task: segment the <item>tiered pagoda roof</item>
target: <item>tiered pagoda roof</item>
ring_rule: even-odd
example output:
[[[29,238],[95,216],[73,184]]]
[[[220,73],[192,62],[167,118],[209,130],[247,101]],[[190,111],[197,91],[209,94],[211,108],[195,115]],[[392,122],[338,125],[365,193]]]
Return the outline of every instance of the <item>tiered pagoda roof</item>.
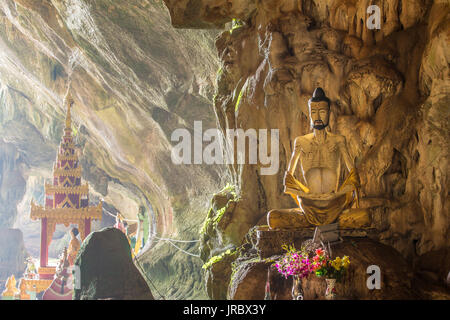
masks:
[[[81,178],[82,170],[75,148],[75,144],[73,140],[71,122],[71,109],[73,102],[70,96],[67,99],[67,112],[64,131],[53,168],[53,180],[51,184],[45,184],[45,202],[44,206],[36,205],[32,200],[30,217],[34,220],[47,218],[47,230],[48,244],[51,240],[51,237],[55,229],[56,224],[63,224],[67,226],[72,223],[79,225],[80,233],[82,240],[86,235],[84,226],[86,221],[97,220],[101,220],[102,214],[102,201],[96,206],[89,206],[89,187],[88,183],[82,184]]]

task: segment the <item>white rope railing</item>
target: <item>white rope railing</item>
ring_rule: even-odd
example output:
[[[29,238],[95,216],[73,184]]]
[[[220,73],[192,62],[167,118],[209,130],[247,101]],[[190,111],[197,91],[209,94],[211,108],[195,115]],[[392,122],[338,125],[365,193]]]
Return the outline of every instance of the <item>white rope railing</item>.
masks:
[[[191,256],[195,257],[200,258],[200,255],[196,255],[184,250],[176,245],[170,241],[166,240],[166,242],[167,242],[182,252]]]
[[[117,214],[114,214],[110,212],[104,208],[103,209],[104,211],[111,216],[115,218],[117,217]],[[123,221],[132,222],[139,222],[139,220],[135,220],[122,218]]]
[[[189,243],[200,242],[200,240],[178,240],[166,238],[160,238],[156,236],[153,237],[159,240],[163,240],[175,242],[185,243]]]
[[[193,254],[181,248],[174,244],[174,242],[183,243],[195,243],[201,241],[199,240],[179,240],[167,238],[160,238],[156,236],[153,237],[160,241],[165,241],[169,243],[169,244],[173,246],[180,251],[191,256],[200,258],[200,255]],[[115,215],[104,208],[102,209],[105,210],[106,213],[113,217],[115,217],[118,215]],[[140,222],[137,220],[127,219],[123,218],[122,220],[132,222]]]

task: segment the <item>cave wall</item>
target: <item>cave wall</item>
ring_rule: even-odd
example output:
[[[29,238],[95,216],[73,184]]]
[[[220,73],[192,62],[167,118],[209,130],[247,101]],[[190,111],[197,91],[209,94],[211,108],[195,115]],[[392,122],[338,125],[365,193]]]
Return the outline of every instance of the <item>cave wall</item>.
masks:
[[[29,222],[29,203],[32,197],[42,204],[44,179],[50,179],[52,166],[63,130],[65,111],[63,100],[69,88],[75,102],[72,112],[73,128],[76,144],[83,167],[83,179],[91,184],[91,201],[95,204],[104,198],[106,208],[113,213],[120,211],[127,219],[136,219],[137,212],[141,206],[150,217],[150,230],[159,236],[194,240],[198,235],[198,226],[204,218],[210,191],[219,188],[221,168],[213,166],[178,166],[173,164],[170,157],[172,145],[170,138],[172,131],[178,128],[192,129],[194,120],[202,120],[204,128],[216,126],[212,100],[218,63],[213,41],[217,30],[177,30],[171,26],[169,12],[162,2],[141,0],[126,1],[106,0],[0,0],[0,226],[18,228],[24,231],[25,242],[31,254],[37,255],[39,247],[39,222]],[[173,266],[173,270],[158,277],[161,292],[166,291],[181,277],[188,285],[179,287],[167,297],[206,297],[201,282],[201,260],[188,256],[166,243],[154,243],[155,248],[140,256],[144,261],[149,260],[147,272],[159,274],[157,256]],[[67,241],[67,229],[57,228],[50,251],[56,256]],[[103,220],[112,224],[111,217],[104,212]],[[196,248],[182,247],[196,254]],[[103,222],[95,225],[94,230],[104,226]]]
[[[77,143],[84,162],[84,178],[90,182],[94,202],[104,198],[109,208],[121,210],[129,218],[134,218],[133,208],[144,206],[153,217],[152,224],[160,235],[183,239],[196,239],[212,193],[223,186],[224,172],[215,166],[174,166],[170,160],[170,135],[174,128],[192,128],[194,120],[203,120],[205,127],[235,128],[280,129],[280,169],[275,176],[260,176],[258,164],[228,167],[236,195],[219,204],[220,196],[213,199],[212,208],[216,211],[226,206],[224,217],[208,237],[203,237],[201,254],[204,261],[241,244],[247,231],[256,224],[265,224],[265,215],[269,209],[294,207],[292,200],[283,194],[282,179],[295,137],[309,132],[306,102],[315,87],[322,86],[332,101],[331,130],[346,136],[351,153],[359,169],[363,187],[361,204],[373,210],[376,226],[384,243],[392,246],[410,261],[424,254],[449,246],[448,173],[449,1],[413,0],[374,1],[260,0],[166,0],[162,1],[60,0],[0,0],[0,182],[1,226],[25,228],[25,242],[39,234],[38,224],[25,224],[30,197],[42,198],[42,177],[50,177],[52,163],[62,131],[64,113],[63,98],[70,86],[75,102],[73,117]],[[205,297],[201,282],[201,262],[160,241],[142,257],[144,267],[152,274],[157,285],[176,298]],[[369,4],[378,4],[382,12],[381,30],[368,30],[365,26]],[[231,271],[227,257],[227,266],[217,267],[224,274]],[[227,285],[227,277],[218,277],[222,286]],[[197,246],[182,246],[195,254]],[[209,106],[214,99],[215,115]],[[214,283],[214,274],[210,273],[207,278]],[[214,41],[217,29],[224,29]],[[227,290],[219,289],[218,298]]]
[[[215,42],[221,63],[217,84],[218,91],[214,101],[220,128],[224,131],[229,128],[280,129],[280,170],[273,176],[259,176],[259,165],[247,165],[230,167],[241,201],[225,212],[227,220],[203,238],[203,257],[205,261],[231,247],[241,245],[248,230],[256,224],[265,224],[266,213],[272,208],[291,208],[295,206],[289,196],[283,194],[282,178],[291,154],[295,137],[309,133],[307,102],[315,87],[322,87],[331,101],[330,129],[345,136],[352,156],[359,171],[362,187],[362,207],[371,208],[381,241],[395,248],[410,262],[423,254],[449,246],[449,146],[449,31],[449,1],[407,0],[378,1],[334,0],[250,0],[246,1],[230,0],[166,0],[174,26],[182,28],[205,28],[227,26],[228,30],[221,33]],[[381,10],[381,29],[369,30],[366,26],[368,5],[377,4]],[[216,287],[222,288],[228,284],[223,278]],[[214,272],[207,271],[206,279],[214,278]],[[214,286],[214,281],[206,280],[209,287]],[[214,298],[225,298],[222,293]]]

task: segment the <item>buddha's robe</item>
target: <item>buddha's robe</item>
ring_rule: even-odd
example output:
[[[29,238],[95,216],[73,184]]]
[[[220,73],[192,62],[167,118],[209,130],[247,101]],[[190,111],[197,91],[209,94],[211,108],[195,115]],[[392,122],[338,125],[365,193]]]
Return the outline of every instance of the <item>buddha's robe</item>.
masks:
[[[282,229],[290,229],[305,228],[329,224],[337,222],[344,228],[359,228],[369,226],[370,220],[366,210],[362,209],[353,209],[350,213],[344,210],[351,208],[354,203],[359,207],[359,198],[358,194],[359,184],[359,178],[354,168],[338,189],[340,192],[345,186],[350,186],[347,192],[329,201],[319,201],[302,198],[289,190],[300,189],[298,180],[286,179],[286,193],[291,195],[297,204],[299,208],[274,210],[270,214],[270,219],[268,219],[268,223],[271,229],[281,228]]]
[[[80,248],[80,241],[76,238],[75,238],[70,241],[67,253],[68,255],[67,259],[70,265],[72,266],[74,263],[77,255]]]

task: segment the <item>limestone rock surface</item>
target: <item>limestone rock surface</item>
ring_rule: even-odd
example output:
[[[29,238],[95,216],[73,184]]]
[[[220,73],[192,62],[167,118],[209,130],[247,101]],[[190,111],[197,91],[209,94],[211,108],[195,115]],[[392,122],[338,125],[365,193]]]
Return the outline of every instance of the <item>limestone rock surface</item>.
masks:
[[[14,275],[16,279],[19,279],[25,271],[26,267],[26,259],[28,254],[24,245],[23,235],[21,231],[17,229],[0,228],[0,291],[3,291],[6,281],[10,276]]]
[[[221,170],[218,166],[175,165],[171,159],[171,150],[175,143],[171,141],[172,131],[181,128],[192,132],[194,121],[202,121],[204,129],[215,127],[215,118],[212,103],[216,73],[219,66],[213,42],[217,30],[178,30],[171,25],[169,11],[161,1],[135,0],[68,0],[0,0],[0,206],[0,226],[23,229],[26,246],[34,257],[39,255],[39,221],[29,221],[30,202],[32,198],[41,205],[44,200],[44,185],[52,176],[52,167],[64,126],[65,108],[63,100],[70,87],[75,103],[72,110],[73,134],[83,169],[83,179],[91,185],[90,201],[95,205],[103,198],[107,210],[113,214],[119,211],[128,219],[136,220],[137,213],[141,211],[148,217],[150,234],[183,239],[195,239],[198,235],[198,228],[206,214],[206,204],[211,192],[220,188]],[[201,281],[201,262],[197,259],[192,259],[165,243],[155,248],[164,258],[176,256],[177,272],[159,273],[153,258],[148,258],[153,273],[161,274],[161,290],[172,290],[182,271],[191,285],[178,287],[171,296],[181,298],[206,298]],[[68,245],[67,228],[58,226],[50,247],[50,257],[56,258],[61,252],[63,246]],[[93,231],[114,224],[114,218],[105,212],[102,223],[94,223]],[[146,241],[145,253],[155,244],[150,236]],[[196,254],[197,248],[188,249]]]
[[[83,242],[74,264],[79,267],[80,273],[80,288],[74,290],[74,300],[153,300],[153,296],[147,283],[143,276],[134,264],[132,260],[130,246],[126,237],[123,232],[115,228],[107,228],[99,231],[91,233]]]
[[[450,292],[441,284],[425,284],[423,279],[415,273],[412,266],[403,258],[399,252],[389,246],[367,238],[344,238],[344,242],[333,246],[332,251],[333,256],[349,255],[351,263],[346,276],[336,286],[338,299],[355,300],[365,299],[374,300],[383,299],[393,300],[416,299],[448,299]],[[269,279],[271,286],[271,294],[274,299],[285,300],[291,299],[292,278],[285,279],[273,266],[273,261],[277,259],[282,255],[275,255],[267,259],[261,259],[257,256],[251,256],[239,262],[233,273],[229,288],[229,298],[238,300],[247,299],[263,299],[268,269],[271,273]],[[321,300],[325,299],[326,284],[324,278],[318,278],[313,274],[301,281],[305,300]],[[367,286],[367,280],[370,275],[367,271],[368,266],[378,266],[380,269],[381,289],[370,290]],[[434,291],[434,296],[429,295]]]
[[[219,239],[231,239],[226,245],[241,246],[250,227],[265,223],[265,216],[270,209],[293,208],[295,204],[289,196],[283,194],[282,178],[291,154],[295,137],[310,133],[307,104],[315,87],[322,87],[331,101],[330,131],[344,135],[361,178],[361,203],[373,212],[373,223],[381,242],[394,248],[411,263],[427,252],[449,248],[449,151],[449,40],[450,5],[448,1],[414,0],[409,1],[383,0],[376,3],[380,11],[380,29],[368,29],[368,11],[371,1],[318,0],[228,1],[180,1],[164,0],[170,11],[172,23],[178,27],[206,28],[225,24],[228,29],[222,32],[215,42],[222,67],[218,75],[215,108],[221,129],[280,129],[280,167],[277,175],[260,175],[261,163],[229,166],[230,171],[240,200],[226,213],[227,229],[217,228]],[[205,239],[206,261],[215,253],[226,249],[214,239]]]

